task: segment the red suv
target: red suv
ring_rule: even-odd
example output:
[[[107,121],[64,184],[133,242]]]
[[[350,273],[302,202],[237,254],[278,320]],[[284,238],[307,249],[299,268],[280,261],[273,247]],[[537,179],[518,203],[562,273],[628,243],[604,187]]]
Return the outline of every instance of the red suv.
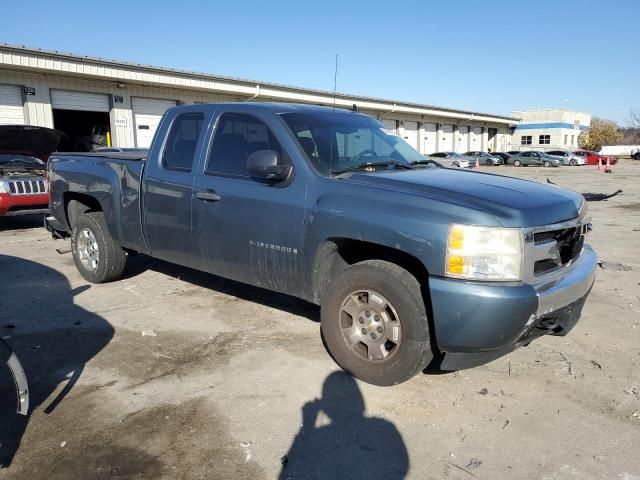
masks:
[[[606,165],[607,160],[608,158],[610,165],[614,165],[618,162],[616,157],[601,155],[596,152],[587,150],[577,150],[573,152],[574,154],[585,158],[588,165],[597,165],[600,160],[601,165]]]
[[[51,153],[56,150],[64,134],[59,131],[47,128],[21,125],[2,125],[0,129],[0,216],[8,216],[41,213],[48,211],[49,193],[46,178],[47,161]]]

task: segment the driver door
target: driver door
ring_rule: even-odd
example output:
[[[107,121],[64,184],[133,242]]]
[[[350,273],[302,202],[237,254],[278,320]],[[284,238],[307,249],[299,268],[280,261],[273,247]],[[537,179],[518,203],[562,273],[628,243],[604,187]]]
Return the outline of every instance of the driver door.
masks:
[[[193,207],[194,239],[206,263],[206,269],[210,272],[228,278],[278,291],[295,293],[302,273],[302,249],[305,194],[305,175],[301,172],[293,171],[289,179],[278,184],[267,183],[251,178],[247,170],[247,156],[258,150],[272,150],[278,153],[283,163],[290,161],[268,122],[276,119],[262,118],[231,107],[220,108],[204,163],[195,178]]]

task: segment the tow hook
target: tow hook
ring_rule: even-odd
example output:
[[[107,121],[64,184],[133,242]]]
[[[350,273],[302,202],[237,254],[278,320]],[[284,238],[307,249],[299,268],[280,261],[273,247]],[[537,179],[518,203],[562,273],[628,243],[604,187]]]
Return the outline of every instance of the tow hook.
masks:
[[[24,370],[18,358],[5,341],[0,338],[0,357],[4,363],[8,366],[14,380],[17,394],[17,412],[22,415],[27,415],[29,408],[29,392],[27,380]]]

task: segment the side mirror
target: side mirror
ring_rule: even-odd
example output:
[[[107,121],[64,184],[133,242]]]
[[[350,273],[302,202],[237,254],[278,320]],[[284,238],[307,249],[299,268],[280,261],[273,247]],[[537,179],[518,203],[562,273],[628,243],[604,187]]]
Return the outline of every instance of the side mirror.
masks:
[[[279,182],[287,179],[291,170],[290,166],[279,164],[279,154],[272,150],[259,150],[250,154],[247,159],[247,169],[251,177],[265,181],[272,182]]]

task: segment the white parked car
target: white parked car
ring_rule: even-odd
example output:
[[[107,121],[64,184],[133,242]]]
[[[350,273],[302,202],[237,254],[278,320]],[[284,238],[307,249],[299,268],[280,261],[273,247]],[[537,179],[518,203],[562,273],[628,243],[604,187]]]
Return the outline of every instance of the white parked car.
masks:
[[[544,152],[548,155],[561,158],[564,164],[565,165],[569,165],[573,166],[584,165],[586,164],[586,158],[579,156],[575,154],[570,151],[560,150],[555,150],[551,151]]]
[[[475,161],[473,158],[454,152],[439,152],[428,155],[428,157],[433,159],[442,164],[449,167],[468,168],[473,168],[475,165]]]

